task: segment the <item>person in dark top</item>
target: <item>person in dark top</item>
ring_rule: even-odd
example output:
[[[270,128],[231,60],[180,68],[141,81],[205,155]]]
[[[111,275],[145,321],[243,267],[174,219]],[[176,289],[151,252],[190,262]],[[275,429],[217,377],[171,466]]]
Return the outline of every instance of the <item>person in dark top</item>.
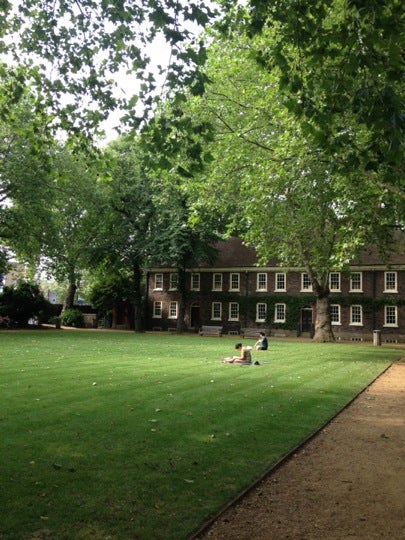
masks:
[[[268,348],[268,342],[267,337],[266,337],[264,332],[260,332],[259,335],[259,339],[254,346],[254,349],[257,350],[267,350]]]

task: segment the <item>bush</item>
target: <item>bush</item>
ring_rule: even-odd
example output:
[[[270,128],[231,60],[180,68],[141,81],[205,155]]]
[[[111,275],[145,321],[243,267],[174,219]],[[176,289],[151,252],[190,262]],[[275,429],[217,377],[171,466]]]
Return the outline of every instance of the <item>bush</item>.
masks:
[[[84,318],[83,314],[80,310],[76,309],[68,309],[62,312],[60,316],[61,324],[65,326],[72,327],[84,327]]]
[[[19,326],[26,326],[30,318],[36,318],[42,320],[47,318],[46,314],[50,312],[51,304],[45,299],[37,285],[32,283],[22,282],[15,287],[11,286],[5,287],[3,292],[0,296],[0,315],[10,317],[11,321]]]

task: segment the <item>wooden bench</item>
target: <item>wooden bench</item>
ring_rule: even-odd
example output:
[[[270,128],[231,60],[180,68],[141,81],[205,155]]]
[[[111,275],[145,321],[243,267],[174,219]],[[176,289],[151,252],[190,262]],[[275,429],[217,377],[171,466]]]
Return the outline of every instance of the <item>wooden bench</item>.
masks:
[[[255,328],[254,328],[241,328],[240,332],[240,336],[243,338],[253,338],[258,339],[259,335],[259,332],[263,330]]]
[[[223,327],[222,326],[218,326],[202,325],[199,331],[199,335],[203,336],[206,335],[212,335],[220,337],[222,336]]]

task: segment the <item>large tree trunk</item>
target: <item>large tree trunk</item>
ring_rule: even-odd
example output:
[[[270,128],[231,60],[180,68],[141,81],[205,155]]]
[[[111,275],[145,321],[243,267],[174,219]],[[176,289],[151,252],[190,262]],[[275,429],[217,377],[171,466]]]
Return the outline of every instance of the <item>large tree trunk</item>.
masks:
[[[315,331],[314,335],[313,340],[317,342],[334,342],[335,340],[332,329],[330,317],[329,294],[322,294],[317,297],[316,306],[316,310]]]
[[[63,313],[65,310],[73,308],[74,304],[75,295],[77,290],[77,286],[75,282],[71,282],[68,287],[62,310]]]
[[[138,332],[142,331],[143,327],[142,322],[142,294],[141,287],[142,275],[142,271],[140,265],[136,262],[133,266],[134,293],[134,305],[133,303],[134,311],[134,331]]]

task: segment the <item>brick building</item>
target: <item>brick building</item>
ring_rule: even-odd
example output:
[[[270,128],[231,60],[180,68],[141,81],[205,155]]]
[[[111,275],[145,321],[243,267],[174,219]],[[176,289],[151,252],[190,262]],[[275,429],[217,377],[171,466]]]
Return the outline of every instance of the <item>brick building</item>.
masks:
[[[308,275],[303,269],[297,268],[282,269],[274,259],[264,267],[258,266],[255,250],[244,245],[240,239],[233,238],[227,241],[217,243],[218,257],[213,267],[203,265],[187,270],[187,292],[185,322],[187,330],[197,332],[201,325],[217,325],[222,327],[224,335],[238,333],[247,328],[263,329],[273,336],[311,335],[315,318],[315,305],[316,301]],[[405,255],[393,252],[384,264],[376,252],[367,253],[352,262],[349,273],[331,272],[329,277],[331,321],[336,339],[361,341],[372,341],[374,330],[381,330],[382,342],[405,342]],[[177,275],[175,267],[156,267],[149,270],[147,280],[147,313],[146,322],[149,329],[170,330],[176,328],[179,311],[180,297],[177,288]]]

